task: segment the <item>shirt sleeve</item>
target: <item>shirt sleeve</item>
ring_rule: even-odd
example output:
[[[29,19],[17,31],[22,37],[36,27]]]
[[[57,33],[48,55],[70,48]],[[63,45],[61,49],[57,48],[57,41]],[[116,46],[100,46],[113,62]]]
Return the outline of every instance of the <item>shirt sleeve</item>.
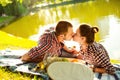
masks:
[[[30,50],[28,55],[29,55],[31,59],[33,59],[39,56],[44,56],[46,52],[48,52],[52,47],[52,38],[49,34],[45,34],[43,35],[42,35],[39,41],[39,42],[38,46],[35,47],[31,49]]]
[[[95,54],[94,53],[95,57],[95,61],[96,61],[99,66],[100,64],[100,67],[104,67],[102,68],[106,69],[107,74],[108,73],[112,73],[115,72],[115,68],[114,67],[110,62],[110,60],[108,56],[108,53],[104,53],[107,51],[103,51],[106,49],[102,46],[101,46],[97,49],[95,49],[93,50]],[[95,52],[95,50],[96,50],[96,51]],[[106,54],[107,54],[107,55],[106,56]]]
[[[102,44],[99,44],[99,50],[100,48],[102,52],[108,57],[108,58],[110,62],[110,58],[107,51]]]

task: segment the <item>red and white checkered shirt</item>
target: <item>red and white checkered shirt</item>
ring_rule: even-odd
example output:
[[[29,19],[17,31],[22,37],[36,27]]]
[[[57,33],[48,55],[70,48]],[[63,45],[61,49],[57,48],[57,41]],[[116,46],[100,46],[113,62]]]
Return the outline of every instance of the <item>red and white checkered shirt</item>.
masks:
[[[45,58],[49,56],[59,56],[61,53],[61,49],[62,47],[60,41],[59,43],[55,35],[55,32],[47,32],[49,33],[45,33],[40,37],[39,41],[38,46],[35,47],[31,49],[30,50],[28,53],[28,54],[31,59],[31,61],[41,61]]]
[[[101,44],[94,42],[93,44],[89,44],[86,51],[84,53],[82,49],[81,48],[80,52],[82,55],[84,60],[85,60],[90,64],[94,65],[96,67],[100,67],[106,69],[107,73],[110,73],[115,71],[115,69],[111,63],[110,64],[110,59],[107,52],[103,46]]]

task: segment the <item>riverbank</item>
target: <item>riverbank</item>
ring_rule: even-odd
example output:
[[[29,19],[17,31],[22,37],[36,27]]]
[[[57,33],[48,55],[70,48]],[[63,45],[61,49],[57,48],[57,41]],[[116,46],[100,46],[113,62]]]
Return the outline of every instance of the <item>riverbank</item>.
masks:
[[[12,22],[15,18],[14,16],[1,16],[0,19],[0,28],[1,28],[8,25],[8,24]]]

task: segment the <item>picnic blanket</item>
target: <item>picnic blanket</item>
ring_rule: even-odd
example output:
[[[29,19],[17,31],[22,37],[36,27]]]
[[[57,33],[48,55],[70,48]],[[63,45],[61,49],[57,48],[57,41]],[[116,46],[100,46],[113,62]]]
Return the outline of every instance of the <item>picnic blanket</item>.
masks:
[[[69,76],[72,75],[71,77],[68,78],[70,79],[72,77],[73,80],[77,80],[75,79],[80,80],[76,78],[80,78],[79,77],[77,74],[81,75],[80,74],[85,72],[86,75],[84,76],[85,78],[87,74],[88,76],[90,73],[91,77],[89,76],[92,80],[92,73],[91,70],[90,70],[85,66],[87,65],[78,64],[79,62],[79,60],[75,59],[67,58],[65,60],[67,59],[68,61],[69,62],[65,61],[65,63],[62,62],[58,63],[56,62],[59,62],[59,60],[54,62],[55,61],[50,62],[52,63],[50,64],[49,65],[46,72],[44,71],[36,71],[32,70],[37,67],[36,66],[39,64],[35,63],[25,63],[20,60],[20,56],[21,56],[26,52],[28,51],[26,50],[1,50],[0,53],[0,66],[2,67],[6,67],[12,71],[15,72],[21,72],[30,74],[39,76],[43,78],[45,80],[49,80],[49,77],[53,78],[53,80],[57,80],[61,80],[59,79],[58,79],[59,77],[59,75],[58,75],[60,71],[60,73],[61,75],[63,71],[65,73],[61,76],[64,77],[66,79],[68,77],[68,73],[70,73]],[[93,77],[94,79],[93,80],[115,80],[114,76],[106,74],[102,74],[102,77],[99,79],[98,75],[100,74],[96,73],[93,76],[95,77]],[[120,71],[118,71],[120,70],[116,71],[117,75],[119,78],[118,80],[120,80],[120,75]],[[78,73],[76,74],[75,75],[74,77],[73,75],[76,71]],[[118,67],[120,66],[120,65],[115,65]],[[78,66],[81,66],[81,68],[78,68]],[[57,78],[55,77],[57,75],[58,76]],[[61,66],[65,66],[65,67],[61,67]],[[54,75],[55,72],[56,74],[56,75]],[[63,80],[65,79],[60,78]],[[66,68],[67,65],[68,68]],[[65,59],[60,59],[63,60]],[[62,71],[61,73],[60,70]],[[86,80],[88,79],[83,79]],[[58,71],[57,69],[58,67]],[[66,73],[65,71],[66,69]],[[88,70],[88,74],[87,72]],[[84,75],[83,73],[82,75]],[[83,78],[82,76],[81,78]]]
[[[38,64],[36,63],[25,63],[20,60],[20,58],[23,54],[27,52],[27,50],[1,50],[0,53],[0,65],[1,67],[5,67],[14,72],[18,72],[27,73],[32,75],[36,75],[41,77],[45,80],[50,80],[47,78],[49,78],[46,73],[41,71],[42,72],[37,72],[31,71],[31,68],[33,68]]]

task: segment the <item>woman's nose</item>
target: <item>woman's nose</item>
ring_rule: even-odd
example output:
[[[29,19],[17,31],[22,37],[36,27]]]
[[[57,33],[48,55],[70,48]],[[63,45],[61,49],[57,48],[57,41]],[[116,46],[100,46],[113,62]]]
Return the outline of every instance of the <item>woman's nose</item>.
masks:
[[[76,33],[75,33],[71,36],[74,37]]]

